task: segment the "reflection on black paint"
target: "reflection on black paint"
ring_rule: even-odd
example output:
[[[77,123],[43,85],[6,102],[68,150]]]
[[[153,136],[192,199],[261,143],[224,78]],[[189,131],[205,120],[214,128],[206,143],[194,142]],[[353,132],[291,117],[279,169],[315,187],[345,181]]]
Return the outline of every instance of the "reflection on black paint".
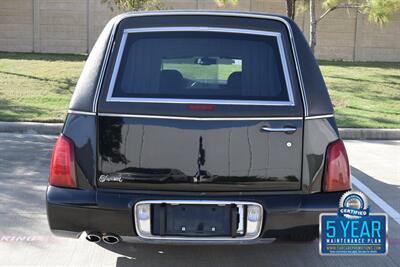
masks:
[[[121,130],[123,123],[123,119],[119,118],[114,118],[111,120],[106,120],[102,123],[100,123],[100,145],[101,153],[100,153],[102,160],[111,162],[116,163],[120,163],[127,164],[128,160],[126,159],[125,155],[121,154],[120,149],[122,142],[122,134]]]
[[[142,168],[131,167],[123,169],[119,172],[112,174],[117,175],[123,178],[123,181],[130,182],[157,182],[161,183],[168,182],[191,182],[192,177],[186,175],[182,172],[178,170],[174,169],[169,169],[147,168]]]
[[[121,177],[123,181],[129,183],[129,182],[162,183],[201,183],[230,184],[240,182],[238,183],[267,182],[280,182],[284,181],[289,182],[296,182],[299,180],[294,176],[287,176],[282,178],[272,177],[265,178],[264,176],[226,176],[210,175],[207,171],[201,170],[193,177],[189,176],[178,170],[174,169],[163,169],[141,168],[130,167],[108,175],[113,176]]]
[[[205,158],[206,154],[205,150],[203,146],[203,138],[201,135],[199,138],[199,147],[197,161],[197,171],[194,177],[193,178],[193,182],[195,183],[202,182],[202,180],[206,178],[210,178],[210,177],[206,171],[201,169],[202,166],[204,166],[206,160]]]

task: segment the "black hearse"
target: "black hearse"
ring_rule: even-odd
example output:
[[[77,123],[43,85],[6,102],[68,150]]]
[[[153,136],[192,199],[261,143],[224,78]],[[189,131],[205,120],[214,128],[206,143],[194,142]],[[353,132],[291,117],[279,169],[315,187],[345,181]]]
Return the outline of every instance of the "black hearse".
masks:
[[[47,195],[47,214],[50,227],[55,234],[76,237],[86,232],[88,241],[114,243],[121,241],[196,242],[241,242],[271,237],[288,237],[299,240],[313,240],[317,235],[318,219],[321,212],[334,211],[343,192],[351,188],[348,159],[337,129],[329,96],[318,66],[300,30],[292,20],[280,16],[250,13],[191,11],[165,11],[148,13],[128,13],[116,17],[106,26],[90,54],[75,90],[63,130],[55,145],[51,162]]]

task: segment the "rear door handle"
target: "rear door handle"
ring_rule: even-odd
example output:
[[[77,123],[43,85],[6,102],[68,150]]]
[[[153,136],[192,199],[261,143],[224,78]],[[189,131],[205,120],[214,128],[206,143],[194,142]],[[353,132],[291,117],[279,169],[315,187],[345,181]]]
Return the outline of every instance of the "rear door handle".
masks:
[[[288,127],[276,128],[264,126],[260,128],[262,129],[260,130],[267,132],[282,132],[290,134],[288,133],[294,133],[297,129],[293,127]]]

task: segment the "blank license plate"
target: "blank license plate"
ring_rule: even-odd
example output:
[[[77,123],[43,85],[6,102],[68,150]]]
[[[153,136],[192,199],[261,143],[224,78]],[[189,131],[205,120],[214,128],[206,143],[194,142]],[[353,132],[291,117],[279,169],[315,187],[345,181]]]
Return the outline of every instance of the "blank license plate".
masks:
[[[236,205],[226,205],[222,206],[218,205],[204,205],[182,204],[176,205],[166,204],[152,204],[152,234],[162,236],[176,236],[199,237],[231,237],[235,234],[237,227],[238,210]]]

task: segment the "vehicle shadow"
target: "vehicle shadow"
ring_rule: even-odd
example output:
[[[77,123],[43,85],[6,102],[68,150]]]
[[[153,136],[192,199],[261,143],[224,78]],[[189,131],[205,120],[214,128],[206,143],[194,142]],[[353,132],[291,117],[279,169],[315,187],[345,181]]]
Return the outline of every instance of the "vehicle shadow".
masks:
[[[397,266],[390,257],[372,257],[368,259],[368,264],[360,262],[366,259],[362,256],[342,257],[326,257],[319,255],[318,240],[311,242],[295,242],[284,240],[277,240],[268,244],[244,245],[162,245],[132,244],[122,243],[112,246],[101,244],[102,247],[117,253],[124,255],[117,258],[116,267],[141,266],[150,266],[154,267],[161,266],[188,266],[192,267],[203,266],[207,267],[216,266],[286,266],[290,267],[297,266],[391,266]]]
[[[198,266],[297,266],[301,265],[306,266],[316,266],[322,263],[318,253],[318,242],[294,242],[277,240],[271,243],[251,245],[163,245],[131,244],[123,243],[110,247],[103,244],[101,246],[120,254],[125,255],[125,257],[117,257],[116,267],[139,266],[188,266],[189,262],[191,267]],[[304,260],[302,255],[309,255],[308,259]],[[286,251],[286,256],[283,255],[282,251]]]

